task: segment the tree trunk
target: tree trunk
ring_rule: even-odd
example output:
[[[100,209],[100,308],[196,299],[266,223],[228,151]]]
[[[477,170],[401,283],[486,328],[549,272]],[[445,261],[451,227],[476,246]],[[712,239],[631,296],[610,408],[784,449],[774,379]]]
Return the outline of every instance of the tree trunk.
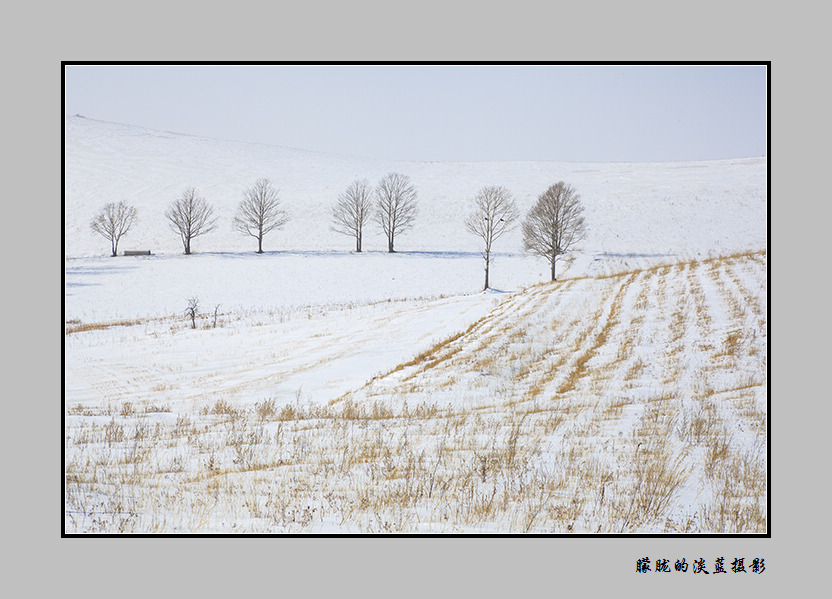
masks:
[[[552,281],[556,281],[556,255],[553,255],[551,261],[551,279]]]
[[[191,251],[190,250],[190,239],[186,239],[185,244],[185,253],[186,255],[190,255]]]
[[[489,274],[490,256],[486,255],[485,274],[485,280],[484,287],[483,291],[486,291],[489,287]]]
[[[361,235],[360,233],[356,235],[356,252],[360,253],[361,251]]]
[[[395,253],[394,246],[394,239],[391,235],[388,239],[388,253]]]
[[[259,254],[261,254],[263,253],[262,244],[262,234],[259,238],[258,236],[258,249],[257,253]]]

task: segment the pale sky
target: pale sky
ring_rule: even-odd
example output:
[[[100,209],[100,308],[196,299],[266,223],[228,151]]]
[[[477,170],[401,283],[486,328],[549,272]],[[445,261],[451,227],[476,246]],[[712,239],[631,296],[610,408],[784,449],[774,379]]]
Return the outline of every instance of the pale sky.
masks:
[[[703,65],[599,65],[167,65],[66,65],[65,70],[65,113],[167,131],[356,156],[400,160],[472,161],[491,160],[620,161],[666,161],[734,158],[766,155],[767,149],[767,74],[765,66]]]

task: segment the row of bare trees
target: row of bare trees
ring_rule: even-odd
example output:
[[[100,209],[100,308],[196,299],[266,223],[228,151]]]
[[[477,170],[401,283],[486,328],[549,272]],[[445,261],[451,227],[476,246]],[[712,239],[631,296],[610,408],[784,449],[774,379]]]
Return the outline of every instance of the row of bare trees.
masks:
[[[367,179],[354,181],[339,197],[332,214],[334,231],[354,237],[356,245],[356,252],[361,252],[364,226],[374,217],[387,239],[388,253],[395,252],[394,244],[396,235],[402,233],[412,227],[417,212],[416,191],[409,178],[398,173],[391,173],[383,178],[373,190]]]
[[[253,237],[258,241],[258,253],[263,253],[263,238],[269,232],[285,225],[288,220],[288,214],[282,208],[277,192],[268,179],[260,179],[250,188],[244,191],[244,198],[240,203],[232,223],[235,230]],[[214,229],[217,221],[213,208],[194,188],[189,188],[165,210],[165,216],[172,230],[179,235],[184,247],[184,254],[191,254],[191,243],[193,239]],[[109,240],[111,244],[112,256],[117,256],[119,242],[136,220],[137,210],[123,202],[106,204],[93,219],[90,224],[92,230]]]
[[[417,212],[416,191],[408,176],[390,172],[374,189],[366,179],[354,181],[339,197],[332,211],[332,229],[355,238],[356,252],[361,252],[364,228],[374,218],[387,238],[388,252],[394,252],[395,236],[412,227]],[[570,185],[560,180],[541,194],[522,222],[523,249],[550,261],[552,281],[556,280],[556,259],[585,236],[586,229],[580,197]],[[466,230],[482,239],[485,276],[484,289],[488,289],[493,243],[505,233],[514,227],[519,218],[519,212],[509,190],[500,186],[486,186],[481,189],[474,199],[474,208],[465,221]],[[289,217],[282,207],[278,194],[268,179],[261,179],[245,191],[232,223],[235,230],[257,239],[259,253],[263,253],[263,239],[266,234],[285,225]],[[172,230],[179,234],[186,254],[190,254],[192,239],[214,229],[217,220],[210,205],[191,187],[164,212]],[[116,256],[119,242],[136,220],[136,209],[122,202],[107,204],[90,223],[92,230],[111,241],[112,256]]]
[[[278,194],[268,179],[259,179],[254,185],[244,191],[244,198],[240,203],[232,223],[233,229],[257,239],[258,245],[257,253],[263,253],[263,240],[265,235],[271,231],[283,227],[288,221],[288,215],[282,207]],[[185,254],[191,254],[191,241],[194,237],[211,231],[215,226],[217,220],[213,215],[213,208],[191,187],[165,211],[165,215],[172,229],[179,234],[184,246]]]
[[[388,251],[394,252],[395,236],[412,227],[416,214],[416,190],[407,176],[391,172],[381,180],[374,190],[367,180],[356,181],[340,196],[332,214],[334,230],[355,237],[357,252],[361,252],[364,226],[373,214],[387,239]],[[285,225],[289,218],[280,201],[278,193],[267,179],[261,179],[245,191],[232,223],[234,229],[256,239],[258,244],[257,253],[263,253],[263,239],[266,234]],[[212,206],[193,188],[189,188],[165,210],[165,216],[172,230],[179,235],[184,247],[184,253],[190,255],[192,239],[214,229],[217,221]],[[119,241],[136,221],[136,209],[121,202],[106,204],[90,223],[92,230],[111,241],[112,257],[117,255]]]
[[[569,185],[561,180],[547,189],[530,209],[522,223],[523,242],[524,250],[547,259],[551,268],[551,280],[556,281],[556,262],[558,257],[566,252],[587,233],[579,194]],[[520,214],[508,189],[500,186],[487,186],[482,188],[475,198],[475,207],[464,223],[468,231],[481,238],[484,244],[482,255],[485,262],[485,276],[484,289],[488,289],[492,247],[493,242],[515,226]]]

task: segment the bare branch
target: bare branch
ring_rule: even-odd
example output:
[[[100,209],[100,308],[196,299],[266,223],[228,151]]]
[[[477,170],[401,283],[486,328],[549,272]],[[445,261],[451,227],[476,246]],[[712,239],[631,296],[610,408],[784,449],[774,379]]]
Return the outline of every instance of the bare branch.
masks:
[[[390,173],[381,180],[375,190],[376,200],[376,219],[388,240],[388,252],[394,252],[394,243],[396,234],[402,233],[412,227],[417,212],[416,191],[407,176],[396,173]]]
[[[281,207],[281,203],[277,191],[273,189],[268,179],[259,179],[253,186],[244,192],[244,198],[240,203],[235,217],[232,224],[235,230],[253,237],[258,240],[258,253],[263,253],[262,245],[263,237],[270,231],[283,227],[288,221],[287,213]]]
[[[513,227],[519,215],[514,201],[508,189],[500,186],[488,186],[482,188],[476,197],[474,210],[467,218],[465,222],[466,229],[471,233],[481,238],[484,243],[483,257],[485,261],[485,281],[484,290],[489,288],[489,274],[491,259],[491,251],[493,242]]]
[[[199,299],[196,297],[192,297],[188,299],[188,306],[185,311],[186,317],[190,318],[192,323],[192,328],[196,329],[195,320],[198,314],[199,306]]]
[[[572,187],[561,180],[546,190],[529,212],[522,226],[525,250],[550,260],[552,280],[556,280],[556,261],[558,256],[568,251],[573,244],[583,239],[586,233],[586,226],[583,215],[583,207],[580,202],[580,197]]]
[[[332,217],[333,221],[332,228],[338,232],[355,238],[356,244],[356,252],[362,252],[363,228],[369,218],[371,209],[371,188],[368,180],[355,180],[339,197],[338,201],[333,210]]]
[[[122,201],[117,204],[113,203],[106,204],[93,219],[90,224],[92,230],[106,238],[111,242],[111,246],[112,256],[117,256],[118,244],[121,237],[127,233],[135,221],[137,212],[135,207],[129,206]]]
[[[217,219],[213,217],[213,208],[201,197],[197,193],[195,189],[190,188],[185,190],[180,198],[170,205],[165,214],[171,228],[180,235],[185,249],[185,254],[191,254],[191,240],[214,229]]]

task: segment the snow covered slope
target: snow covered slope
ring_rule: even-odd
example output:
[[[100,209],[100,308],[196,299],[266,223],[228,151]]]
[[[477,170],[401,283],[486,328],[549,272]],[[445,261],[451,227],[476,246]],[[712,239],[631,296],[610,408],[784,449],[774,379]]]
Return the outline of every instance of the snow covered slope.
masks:
[[[523,214],[549,185],[564,179],[582,195],[589,232],[580,249],[596,254],[673,254],[720,253],[766,246],[766,160],[761,157],[718,161],[651,163],[473,162],[402,162],[332,155],[273,146],[217,140],[155,131],[75,116],[65,118],[65,255],[71,257],[107,255],[108,244],[89,229],[89,221],[103,204],[122,200],[137,207],[139,221],[122,242],[122,249],[149,249],[158,254],[183,252],[177,235],[170,231],[162,213],[187,187],[195,187],[214,207],[219,220],[216,230],[195,240],[196,252],[240,252],[256,250],[252,240],[232,230],[231,221],[244,189],[263,177],[271,179],[292,219],[282,230],[267,235],[264,249],[306,251],[351,250],[352,241],[330,229],[330,209],[340,193],[355,179],[367,178],[374,184],[389,171],[409,175],[418,192],[419,212],[414,229],[400,237],[396,248],[405,251],[480,251],[478,240],[465,232],[462,223],[475,193],[484,185],[503,185],[511,190]],[[522,249],[519,228],[501,240],[498,251],[517,252]],[[381,236],[374,225],[364,245],[367,250],[385,250]]]

